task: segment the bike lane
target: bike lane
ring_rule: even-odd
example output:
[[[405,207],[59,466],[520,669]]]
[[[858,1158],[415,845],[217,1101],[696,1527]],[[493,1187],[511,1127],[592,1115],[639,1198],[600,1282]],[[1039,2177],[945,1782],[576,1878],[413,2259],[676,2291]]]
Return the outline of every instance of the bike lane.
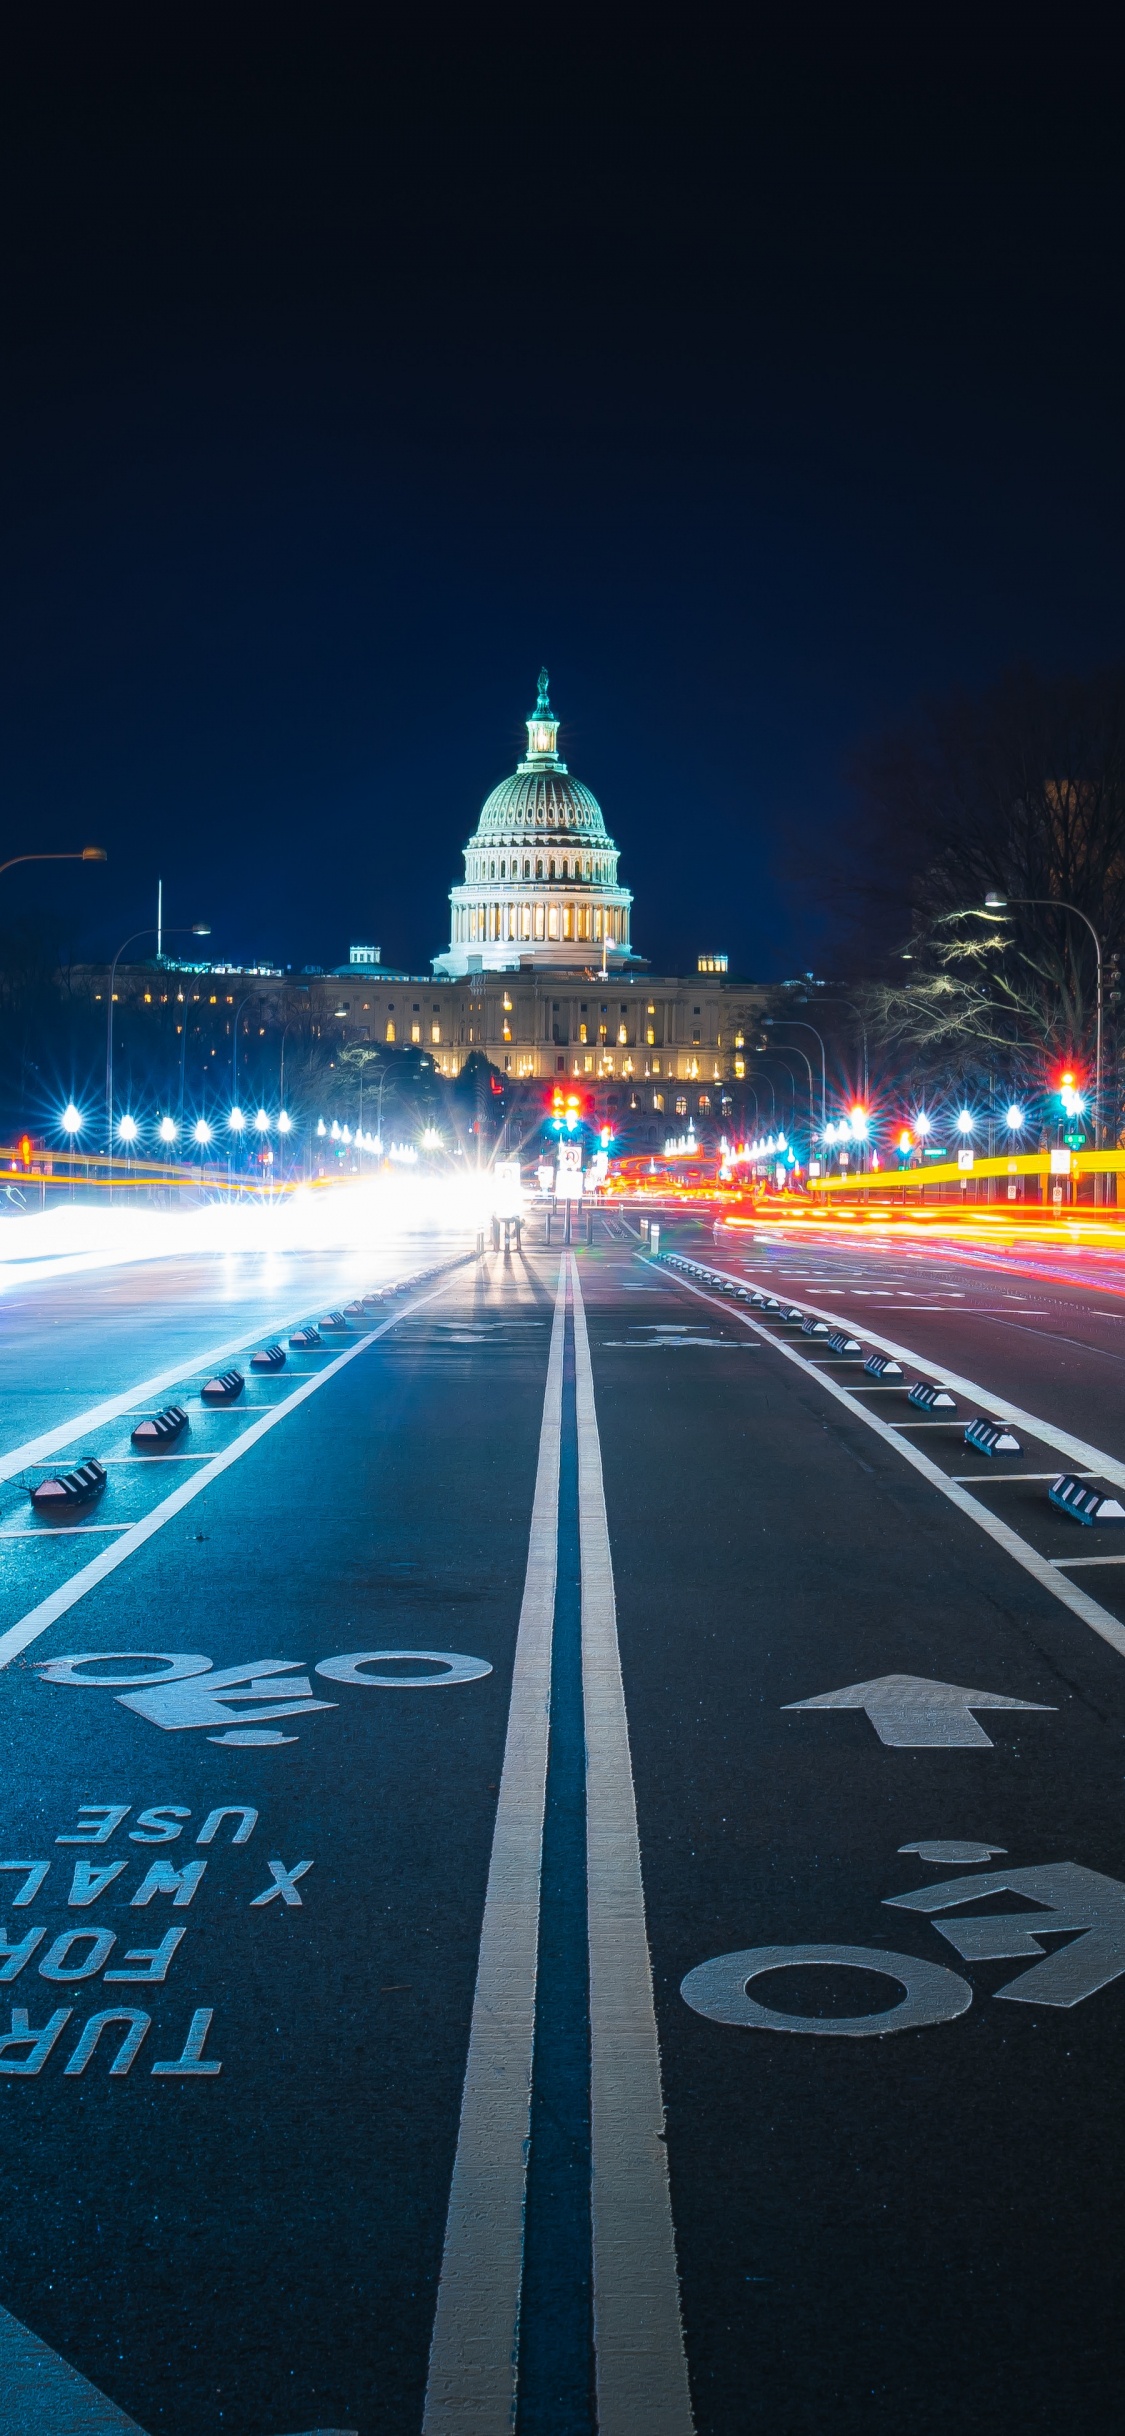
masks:
[[[584,1261],[584,1271],[663,2066],[671,2185],[696,2420],[702,2435],[755,2425],[790,2430],[1057,2427],[1064,2412],[1111,2413],[1123,2364],[1118,2299],[1122,2243],[1112,2198],[1125,2144],[1118,2059],[1125,2009],[1125,1673],[1122,1661],[866,1431],[769,1350],[740,1349],[735,1319],[666,1289],[637,1263]],[[865,1706],[799,1709],[792,1705],[875,1683]],[[956,1688],[1033,1706],[974,1708]],[[911,2003],[921,2026],[897,2027],[891,2008]],[[759,2007],[800,2027],[765,2026]]]
[[[527,1545],[551,1306],[497,1267],[466,1274],[327,1385],[0,1674],[5,1753],[4,1860],[37,1867],[3,1872],[0,2063],[3,2306],[150,2436],[286,2436],[309,2429],[399,2430],[420,2423]],[[67,1668],[68,1655],[151,1651],[152,1659]],[[372,1650],[458,1654],[462,1668],[434,1658],[357,1662]],[[78,1684],[96,1673],[163,1677],[163,1684]]]

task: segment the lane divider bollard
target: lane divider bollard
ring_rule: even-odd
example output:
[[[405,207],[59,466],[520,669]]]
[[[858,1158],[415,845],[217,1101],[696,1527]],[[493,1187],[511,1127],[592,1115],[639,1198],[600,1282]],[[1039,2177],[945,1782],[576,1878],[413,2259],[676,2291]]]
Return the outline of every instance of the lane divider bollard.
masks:
[[[1120,1500],[1097,1489],[1073,1475],[1062,1474],[1053,1481],[1048,1492],[1049,1501],[1077,1522],[1086,1526],[1102,1523],[1125,1524],[1125,1509]]]
[[[88,1503],[101,1494],[106,1485],[107,1474],[97,1458],[89,1457],[70,1473],[50,1476],[28,1490],[33,1508],[40,1515],[56,1517]]]
[[[955,1412],[957,1408],[955,1398],[949,1390],[930,1382],[917,1381],[909,1390],[908,1400],[912,1406],[925,1411]]]
[[[181,1407],[172,1405],[153,1416],[146,1416],[131,1432],[132,1443],[144,1452],[174,1441],[189,1426],[188,1413]]]
[[[844,1356],[859,1356],[862,1352],[861,1341],[843,1331],[837,1330],[829,1334],[828,1343],[835,1352]]]
[[[245,1383],[243,1374],[236,1369],[232,1369],[213,1378],[204,1384],[200,1391],[202,1400],[206,1403],[219,1405],[233,1403],[241,1394]]]
[[[250,1366],[251,1370],[274,1372],[285,1366],[286,1354],[280,1344],[274,1343],[267,1347],[255,1351],[251,1357]]]
[[[1024,1450],[1021,1442],[1013,1430],[1005,1424],[990,1421],[982,1416],[971,1421],[965,1429],[964,1440],[966,1447],[989,1457],[1000,1455],[1022,1456]]]
[[[289,1339],[290,1348],[307,1349],[320,1345],[322,1341],[320,1330],[314,1325],[310,1324],[293,1333]]]
[[[864,1363],[864,1372],[876,1379],[894,1378],[900,1380],[903,1376],[902,1365],[892,1357],[875,1351],[867,1357]]]

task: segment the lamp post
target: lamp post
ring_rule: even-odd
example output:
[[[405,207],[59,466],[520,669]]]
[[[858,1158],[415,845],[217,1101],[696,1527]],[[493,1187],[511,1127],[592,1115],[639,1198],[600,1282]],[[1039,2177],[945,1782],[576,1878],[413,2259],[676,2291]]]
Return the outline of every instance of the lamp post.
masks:
[[[788,1028],[800,1028],[808,1030],[819,1043],[822,1072],[822,1130],[826,1122],[826,1057],[824,1040],[817,1028],[800,1019],[767,1017],[762,1019],[763,1028],[776,1028],[780,1022]]]
[[[107,998],[106,1099],[106,1152],[112,1159],[113,1147],[113,1026],[114,983],[118,961],[126,948],[143,936],[155,935],[155,926],[145,926],[124,940],[113,958],[110,970]],[[210,924],[197,923],[189,926],[175,926],[178,933],[189,932],[196,936],[210,936]]]
[[[1093,939],[1096,957],[1096,1026],[1094,1116],[1095,1152],[1101,1147],[1102,1123],[1102,1062],[1103,994],[1102,944],[1098,931],[1087,915],[1070,901],[1056,898],[1038,899],[1019,897],[1011,898],[995,890],[985,893],[985,912],[1003,912],[1012,904],[1052,908],[1066,911],[1082,921]],[[1099,1180],[1096,1171],[1093,1180],[1095,1206],[1100,1202]]]

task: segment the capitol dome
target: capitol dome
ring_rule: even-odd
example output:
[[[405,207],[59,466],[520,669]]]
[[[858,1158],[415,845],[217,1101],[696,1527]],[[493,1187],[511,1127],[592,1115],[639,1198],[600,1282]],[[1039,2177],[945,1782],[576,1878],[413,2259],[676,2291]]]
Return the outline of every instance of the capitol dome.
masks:
[[[435,973],[454,977],[476,969],[511,969],[523,964],[565,968],[597,964],[616,969],[634,960],[629,943],[631,894],[617,885],[618,853],[594,794],[570,775],[557,751],[558,721],[550,709],[547,670],[540,671],[535,713],[527,720],[528,748],[515,773],[490,791],[464,855],[465,881],[451,890],[451,948],[433,961]]]

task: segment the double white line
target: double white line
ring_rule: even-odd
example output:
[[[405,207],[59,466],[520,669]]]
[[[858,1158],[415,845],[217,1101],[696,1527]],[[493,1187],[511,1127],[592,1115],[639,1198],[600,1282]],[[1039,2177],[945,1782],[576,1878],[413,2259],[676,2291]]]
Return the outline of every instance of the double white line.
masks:
[[[663,2125],[662,2091],[629,1743],[617,1636],[613,1576],[588,1340],[577,1266],[571,1254],[559,1269],[528,1557],[435,2322],[423,2426],[425,2436],[509,2436],[516,2416],[520,2304],[535,2021],[540,1881],[547,1770],[557,1549],[564,1340],[568,1282],[572,1293],[577,1406],[590,1989],[593,2283],[599,2436],[690,2436],[693,2426],[683,2339]]]

